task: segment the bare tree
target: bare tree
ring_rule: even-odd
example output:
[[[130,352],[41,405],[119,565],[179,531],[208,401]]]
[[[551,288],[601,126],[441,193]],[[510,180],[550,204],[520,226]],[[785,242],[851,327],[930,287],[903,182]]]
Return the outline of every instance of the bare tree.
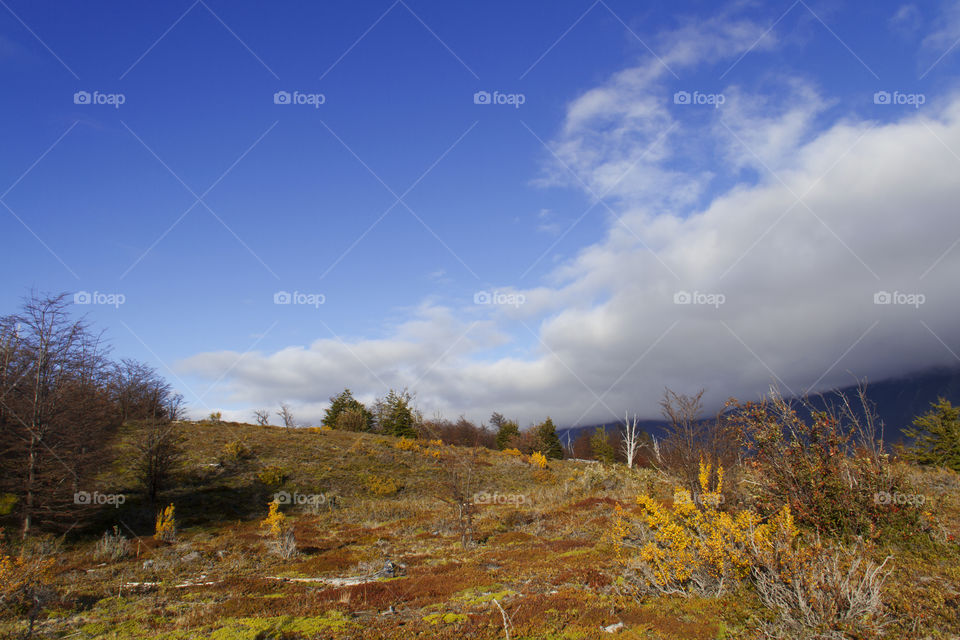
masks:
[[[81,475],[103,460],[107,431],[117,426],[116,415],[105,391],[106,353],[99,336],[91,334],[85,322],[70,320],[66,294],[42,297],[34,293],[24,301],[21,314],[9,316],[0,321],[0,363],[3,367],[0,378],[0,459],[3,468],[0,485],[17,495],[23,535],[28,535],[37,517],[47,522],[66,517],[65,510],[71,503]]]
[[[257,424],[261,426],[267,426],[269,423],[269,414],[268,410],[262,409],[254,410],[254,416]]]
[[[280,410],[277,414],[280,417],[284,427],[291,428],[296,426],[294,415],[287,404],[283,403]]]
[[[138,438],[133,445],[135,454],[132,466],[137,478],[151,502],[155,501],[158,494],[165,488],[183,456],[182,444],[183,440],[175,425],[161,420],[149,420],[142,426]]]
[[[638,426],[638,420],[635,414],[632,423],[627,414],[625,414],[625,424],[622,431],[621,450],[625,457],[627,466],[632,469],[634,464],[635,459],[640,448],[640,437],[641,431]]]
[[[438,484],[438,495],[439,499],[451,505],[455,511],[461,540],[461,544],[464,550],[473,544],[474,527],[473,519],[477,509],[475,502],[475,497],[480,488],[480,478],[478,472],[478,448],[472,447],[469,454],[463,455],[459,454],[446,456],[440,468],[442,478]]]
[[[713,419],[701,418],[703,409],[702,400],[705,391],[701,390],[694,395],[679,394],[667,388],[660,404],[664,416],[667,420],[666,434],[659,446],[659,469],[668,471],[680,477],[685,487],[693,494],[700,493],[699,470],[701,460],[713,467],[712,476],[716,475],[718,466],[724,467],[726,477],[730,479],[725,485],[730,488],[736,486],[735,475],[738,471],[739,449],[730,422],[722,412]],[[716,477],[711,477],[709,481],[714,482]]]

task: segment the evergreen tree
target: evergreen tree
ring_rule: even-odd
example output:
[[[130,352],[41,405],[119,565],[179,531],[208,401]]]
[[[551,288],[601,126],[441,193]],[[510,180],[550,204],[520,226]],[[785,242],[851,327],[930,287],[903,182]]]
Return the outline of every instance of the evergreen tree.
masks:
[[[594,458],[605,464],[610,464],[614,461],[615,453],[614,447],[609,443],[604,427],[598,427],[590,439],[590,443]]]
[[[512,447],[511,443],[513,439],[519,436],[519,426],[515,421],[507,420],[499,413],[494,413],[491,418],[491,424],[497,428],[496,442],[498,449],[503,450]]]
[[[378,403],[377,411],[378,415],[378,428],[381,433],[400,437],[417,438],[416,427],[420,420],[420,414],[411,406],[412,396],[405,390],[399,393],[391,389],[386,397]]]
[[[535,430],[536,436],[540,443],[540,450],[547,458],[558,459],[562,459],[564,455],[563,448],[551,418],[547,417],[545,421],[537,426]]]
[[[931,403],[931,411],[913,420],[913,427],[904,429],[904,434],[914,440],[908,450],[910,457],[919,464],[925,464],[945,466],[960,473],[960,407],[954,407],[947,399],[940,397],[935,403]]]
[[[372,416],[363,404],[354,398],[348,387],[338,395],[330,398],[331,405],[326,410],[321,425],[336,429],[343,429],[359,431],[369,431]]]

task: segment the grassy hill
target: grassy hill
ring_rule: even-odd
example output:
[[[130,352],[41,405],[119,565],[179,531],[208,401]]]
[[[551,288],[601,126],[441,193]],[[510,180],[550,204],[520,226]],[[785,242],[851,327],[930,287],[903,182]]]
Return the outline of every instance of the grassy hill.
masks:
[[[147,504],[135,491],[135,481],[124,455],[88,490],[128,496],[123,506],[103,508],[89,536],[48,542],[54,597],[37,623],[37,637],[212,639],[321,638],[588,638],[601,637],[701,639],[758,637],[778,618],[750,589],[739,589],[719,597],[638,595],[628,588],[612,537],[618,504],[627,517],[641,521],[640,492],[669,503],[674,495],[672,482],[651,470],[554,460],[543,470],[523,456],[366,434],[313,429],[294,430],[230,423],[181,423],[187,456],[176,488],[164,494],[160,505]],[[910,476],[935,505],[939,534],[925,545],[892,541],[864,547],[877,562],[892,554],[884,601],[887,638],[956,637],[960,630],[960,500],[956,473],[913,469]],[[271,536],[261,524],[275,495],[291,497],[281,509],[296,541],[297,553],[285,559],[271,550]],[[471,543],[465,549],[454,493],[458,486],[478,496]],[[156,509],[174,503],[177,535],[169,543],[153,540]],[[128,541],[112,559],[110,544],[93,535],[114,526]],[[24,620],[4,619],[0,634],[15,638],[25,630]],[[473,475],[453,477],[453,469]]]

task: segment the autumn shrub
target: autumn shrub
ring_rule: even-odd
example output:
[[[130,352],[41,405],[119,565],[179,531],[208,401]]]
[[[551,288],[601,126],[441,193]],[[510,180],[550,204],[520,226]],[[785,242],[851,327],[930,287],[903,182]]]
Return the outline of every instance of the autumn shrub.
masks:
[[[399,491],[399,487],[391,476],[381,476],[368,474],[362,477],[364,484],[369,492],[375,495],[382,496],[394,495]]]
[[[779,615],[776,632],[788,631],[791,637],[805,637],[814,632],[819,637],[834,637],[853,627],[878,631],[883,625],[881,590],[887,575],[883,567],[862,558],[857,549],[823,546],[818,540],[805,545],[789,504],[768,518],[749,508],[730,513],[722,510],[723,467],[712,470],[710,465],[701,461],[698,481],[701,499],[696,499],[683,487],[676,487],[673,503],[665,505],[643,493],[636,499],[645,514],[643,523],[634,523],[619,504],[615,507],[614,521],[611,533],[615,554],[626,570],[621,582],[639,595],[649,593],[717,596],[739,588],[752,588],[764,604]]]
[[[546,469],[548,465],[547,459],[540,451],[535,451],[530,455],[529,460],[530,464],[539,469]]]
[[[221,465],[228,468],[232,468],[253,457],[253,452],[245,440],[241,439],[226,443],[221,451],[220,460]]]
[[[620,505],[616,506],[613,539],[617,555],[637,574],[633,584],[638,589],[666,593],[694,593],[704,595],[719,595],[749,578],[753,565],[754,549],[775,548],[779,558],[785,560],[788,571],[796,571],[800,558],[793,556],[794,540],[798,533],[789,507],[785,507],[766,523],[759,514],[750,510],[728,513],[720,509],[723,484],[723,468],[716,469],[716,483],[711,487],[710,481],[712,466],[701,461],[699,475],[700,499],[696,500],[685,487],[676,486],[673,503],[667,507],[646,494],[639,495],[636,502],[643,508],[645,525],[637,530],[629,521]],[[636,551],[627,557],[626,552],[630,547]]]
[[[276,466],[268,466],[260,470],[256,475],[258,481],[267,486],[278,486],[284,482],[285,475],[282,469]]]
[[[420,451],[420,445],[415,441],[411,439],[404,437],[400,437],[394,445],[398,449],[404,451]]]
[[[175,506],[171,503],[159,513],[156,518],[154,538],[159,541],[168,542],[174,542],[176,539],[177,528],[175,514]]]
[[[47,605],[56,598],[56,593],[52,587],[53,571],[56,559],[43,555],[29,555],[21,554],[14,557],[0,551],[0,615],[27,619],[28,627],[25,637],[32,637],[35,623]]]
[[[883,534],[911,535],[925,530],[920,509],[891,509],[876,496],[912,493],[903,472],[897,469],[882,450],[882,441],[878,441],[872,410],[861,390],[862,412],[855,411],[846,397],[841,396],[839,409],[816,410],[805,404],[800,405],[809,417],[804,417],[775,391],[766,402],[739,404],[731,401],[730,421],[735,425],[747,458],[746,464],[756,478],[754,504],[762,514],[775,514],[787,505],[799,523],[825,535],[849,538],[856,536],[876,538]]]
[[[268,504],[268,516],[260,522],[261,527],[267,528],[270,539],[270,550],[287,560],[296,554],[296,543],[293,531],[287,522],[286,517],[280,510],[279,501],[275,499]]]

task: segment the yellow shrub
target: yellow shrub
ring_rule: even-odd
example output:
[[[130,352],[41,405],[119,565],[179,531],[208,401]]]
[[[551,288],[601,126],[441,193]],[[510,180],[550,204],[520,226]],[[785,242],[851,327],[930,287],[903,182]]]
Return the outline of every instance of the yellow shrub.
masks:
[[[420,446],[414,441],[404,437],[401,437],[394,445],[396,449],[407,451],[420,451]]]
[[[172,503],[157,515],[155,526],[155,531],[154,538],[161,541],[172,542],[176,539],[176,530],[175,509]]]
[[[503,451],[502,453],[511,456],[519,457],[523,455],[522,454],[520,450],[516,448],[511,448]]]
[[[442,440],[438,439],[428,441],[428,445],[439,447],[443,447],[444,444]]]
[[[547,469],[547,459],[541,452],[537,451],[530,455],[529,462],[533,465],[539,469]]]
[[[0,553],[0,603],[18,613],[26,613],[38,604],[36,597],[43,591],[47,589],[52,576],[52,571],[56,562],[54,558],[36,557],[12,557]]]
[[[284,477],[284,473],[278,466],[268,466],[257,473],[256,478],[262,483],[268,486],[276,486],[282,484]]]
[[[717,468],[717,484],[712,490],[709,486],[711,465],[701,462],[699,480],[702,493],[696,502],[686,489],[676,488],[672,505],[664,506],[646,494],[639,495],[636,502],[643,507],[647,529],[640,537],[639,554],[633,558],[648,585],[662,592],[680,592],[719,593],[747,579],[753,567],[760,563],[775,562],[781,569],[783,578],[788,579],[801,570],[803,556],[794,549],[798,532],[789,508],[785,507],[765,524],[756,512],[744,509],[735,514],[719,511],[724,470]],[[629,563],[624,550],[632,534],[630,524],[619,504],[615,512],[612,534],[617,558]]]
[[[279,509],[279,502],[275,499],[269,503],[269,511],[267,517],[260,522],[261,527],[269,527],[270,534],[276,538],[280,538],[287,528],[286,517]]]
[[[399,489],[393,479],[388,476],[378,477],[380,476],[367,475],[364,479],[366,487],[372,494],[383,496],[395,494]]]

